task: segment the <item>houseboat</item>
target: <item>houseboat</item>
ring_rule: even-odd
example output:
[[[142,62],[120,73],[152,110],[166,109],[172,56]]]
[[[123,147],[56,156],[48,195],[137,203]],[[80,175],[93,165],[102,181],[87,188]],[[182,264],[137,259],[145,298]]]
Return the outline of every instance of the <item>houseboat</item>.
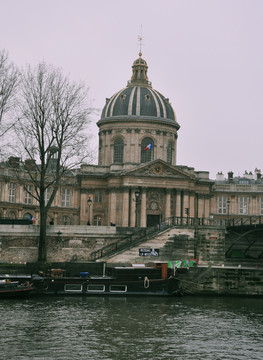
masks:
[[[87,271],[81,271],[78,276],[68,276],[63,269],[51,269],[50,274],[42,274],[32,277],[32,281],[35,288],[35,293],[43,295],[82,295],[89,296],[93,295],[100,296],[113,295],[122,295],[127,296],[131,295],[154,296],[173,296],[181,294],[179,281],[172,270],[168,268],[168,262],[157,262],[148,266],[138,264],[134,264],[128,267],[121,266],[111,267],[104,265],[102,275],[92,275]]]

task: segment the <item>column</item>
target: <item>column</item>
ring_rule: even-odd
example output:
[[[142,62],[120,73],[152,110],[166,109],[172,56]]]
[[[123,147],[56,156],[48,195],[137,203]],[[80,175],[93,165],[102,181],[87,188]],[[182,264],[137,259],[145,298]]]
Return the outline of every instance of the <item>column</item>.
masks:
[[[132,189],[131,193],[130,208],[130,225],[131,227],[135,227],[135,214],[136,210],[135,193],[135,189]]]
[[[210,201],[209,196],[205,196],[205,201],[204,208],[205,206],[204,212],[205,216],[203,217],[208,218],[210,217]]]
[[[190,193],[190,202],[189,200],[190,206],[189,204],[190,209],[189,216],[193,218],[195,217],[195,195],[194,193]]]
[[[85,189],[81,189],[80,194],[80,224],[86,224],[88,220],[87,219],[87,190]]]
[[[188,208],[189,210],[189,196],[188,192],[184,192],[183,197],[183,217],[185,217],[190,216],[185,213],[185,209]]]
[[[147,206],[146,201],[146,189],[142,189],[141,196],[141,212],[140,227],[145,227],[147,226],[147,222],[146,207]]]
[[[116,201],[117,203],[116,191],[112,190],[111,191],[109,195],[109,200],[110,204],[109,209],[110,209],[109,216],[109,222],[112,223],[116,224]]]
[[[166,190],[166,195],[165,210],[165,219],[170,218],[171,216],[171,190],[166,189],[168,190]]]
[[[177,217],[181,217],[181,191],[178,191],[177,189],[176,196],[176,205],[175,216]]]
[[[123,189],[122,200],[122,226],[124,227],[128,227],[129,225],[129,189]]]

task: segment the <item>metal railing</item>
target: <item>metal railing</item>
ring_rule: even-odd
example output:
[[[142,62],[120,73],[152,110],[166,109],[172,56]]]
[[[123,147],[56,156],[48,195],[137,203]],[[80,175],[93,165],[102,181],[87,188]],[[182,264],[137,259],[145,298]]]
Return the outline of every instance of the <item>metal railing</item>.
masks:
[[[91,253],[89,257],[89,261],[95,261],[104,257],[111,255],[139,244],[145,240],[150,236],[155,236],[159,233],[172,227],[177,226],[187,227],[188,226],[205,226],[209,225],[209,219],[194,218],[186,217],[171,217],[156,225],[151,227],[145,228],[135,229],[133,234],[125,238],[118,240]]]
[[[133,234],[103,247],[102,248],[91,253],[89,257],[89,261],[95,261],[102,258],[128,249],[139,244],[144,241],[151,236],[151,237],[155,236],[161,232],[175,226],[178,227],[193,227],[214,226],[226,228],[226,227],[237,226],[242,226],[259,224],[263,224],[263,217],[254,216],[256,217],[238,218],[217,219],[205,218],[183,217],[172,217],[168,218],[164,221],[152,227],[135,229]]]

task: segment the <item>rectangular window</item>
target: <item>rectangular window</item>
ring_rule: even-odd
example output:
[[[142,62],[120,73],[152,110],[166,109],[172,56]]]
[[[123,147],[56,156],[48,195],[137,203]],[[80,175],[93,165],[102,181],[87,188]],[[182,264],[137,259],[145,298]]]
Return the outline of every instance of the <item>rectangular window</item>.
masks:
[[[127,292],[127,286],[125,285],[110,285],[110,292],[116,292],[120,293]]]
[[[82,292],[82,285],[80,284],[65,284],[64,289],[64,291],[69,292]]]
[[[95,194],[95,203],[101,203],[102,201],[102,193],[98,191],[96,191]]]
[[[87,287],[88,292],[103,292],[105,291],[105,287],[104,285],[96,284],[89,284]]]
[[[239,197],[239,214],[243,215],[247,215],[248,213],[248,197]]]
[[[51,194],[51,189],[49,188],[48,187],[45,191],[44,197],[45,201],[45,204],[46,206],[50,198]]]
[[[33,198],[31,194],[32,194],[33,190],[33,186],[31,185],[26,185],[25,188],[25,204],[32,204],[32,202]]]
[[[14,204],[15,200],[16,184],[14,183],[10,183],[9,186],[9,202],[13,202]]]
[[[218,196],[218,214],[227,214],[227,197],[225,196]]]
[[[61,194],[62,200],[62,206],[65,207],[70,207],[70,189],[65,188],[63,189],[62,190]]]

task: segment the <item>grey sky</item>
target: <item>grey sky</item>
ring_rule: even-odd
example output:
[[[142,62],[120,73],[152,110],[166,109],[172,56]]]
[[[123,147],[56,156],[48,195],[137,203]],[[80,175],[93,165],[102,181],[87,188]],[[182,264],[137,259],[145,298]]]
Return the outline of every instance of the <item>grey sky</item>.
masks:
[[[106,98],[111,96],[126,85],[131,76],[131,67],[139,52],[137,39],[142,23],[143,46],[142,51],[143,57],[148,63],[148,76],[154,88],[170,99],[175,110],[180,126],[177,153],[177,164],[192,166],[198,171],[209,171],[212,179],[219,170],[226,174],[230,169],[237,175],[242,175],[245,170],[254,171],[255,167],[263,169],[262,147],[263,51],[262,46],[263,24],[263,0],[257,0],[121,0],[0,0],[1,17],[0,26],[0,48],[8,50],[10,59],[20,66],[27,64],[35,65],[42,60],[60,67],[76,81],[83,80],[90,89],[90,96],[95,107],[102,109]],[[100,117],[94,117],[91,129],[95,136],[94,145],[98,143],[96,122]]]

